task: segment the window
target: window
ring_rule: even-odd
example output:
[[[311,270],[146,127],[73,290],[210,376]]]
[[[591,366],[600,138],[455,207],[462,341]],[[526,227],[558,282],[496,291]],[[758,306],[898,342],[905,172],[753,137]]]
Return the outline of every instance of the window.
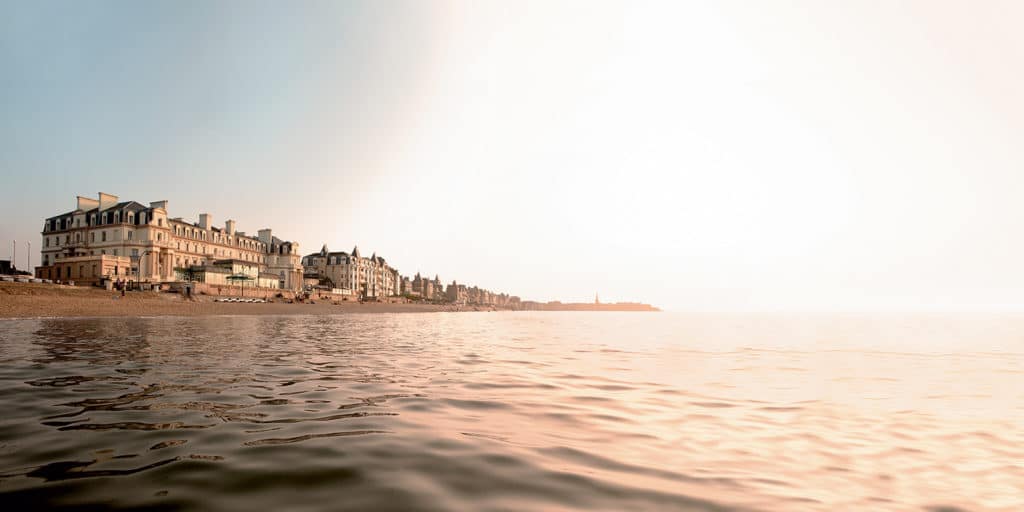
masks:
[[[69,244],[70,242],[70,235],[65,235],[65,245]]]
[[[49,247],[49,241],[50,241],[49,237],[45,237],[44,239],[44,243],[45,247]]]
[[[90,242],[95,242],[95,232],[91,232],[90,235]]]
[[[118,250],[116,249],[113,250],[113,255],[116,256],[118,256]]]
[[[127,233],[127,240],[132,240],[133,236],[133,231],[129,230]]]
[[[105,250],[101,250],[101,255],[105,255],[106,254]]]
[[[134,248],[132,249],[131,250],[131,255],[133,258],[138,257],[138,249]]]
[[[108,232],[104,231],[101,234],[101,238],[103,242],[107,241],[107,233]]]
[[[163,219],[161,218],[159,219],[158,220],[158,226],[162,227],[163,226],[162,221]]]

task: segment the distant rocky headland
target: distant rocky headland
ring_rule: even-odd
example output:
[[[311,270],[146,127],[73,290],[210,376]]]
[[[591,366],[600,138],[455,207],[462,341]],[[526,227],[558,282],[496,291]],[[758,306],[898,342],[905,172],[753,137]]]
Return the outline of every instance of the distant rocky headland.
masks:
[[[554,301],[543,303],[528,301],[523,301],[520,308],[522,310],[555,311],[624,311],[653,312],[660,311],[660,309],[649,304],[630,302],[608,303],[565,303],[558,301]]]

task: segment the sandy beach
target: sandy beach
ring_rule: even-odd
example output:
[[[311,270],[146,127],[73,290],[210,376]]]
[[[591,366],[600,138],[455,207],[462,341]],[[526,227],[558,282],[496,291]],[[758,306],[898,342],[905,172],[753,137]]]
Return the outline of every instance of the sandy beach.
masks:
[[[214,302],[214,296],[198,296],[189,301],[178,294],[149,292],[129,292],[123,298],[119,292],[107,291],[96,288],[78,287],[61,285],[2,282],[0,286],[0,318],[67,317],[136,316],[255,315],[323,315],[345,313],[402,313],[456,311],[475,311],[471,308],[459,308],[452,306],[423,304],[329,303],[323,302],[290,304],[285,301],[261,304],[231,303]]]

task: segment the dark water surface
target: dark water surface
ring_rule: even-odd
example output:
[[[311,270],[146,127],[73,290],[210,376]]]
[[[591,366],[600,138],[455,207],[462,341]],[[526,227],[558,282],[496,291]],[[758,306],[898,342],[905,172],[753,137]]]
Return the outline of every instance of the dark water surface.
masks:
[[[0,506],[5,510],[53,507],[229,510],[1024,510],[1024,317],[735,317],[661,314],[559,313],[434,313],[429,314],[0,321]]]

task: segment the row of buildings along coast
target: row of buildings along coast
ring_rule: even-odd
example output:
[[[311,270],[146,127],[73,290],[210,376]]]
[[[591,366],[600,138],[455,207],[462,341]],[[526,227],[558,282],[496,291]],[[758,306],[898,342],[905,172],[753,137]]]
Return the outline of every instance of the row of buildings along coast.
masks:
[[[329,292],[335,295],[382,299],[400,297],[409,300],[419,300],[460,304],[470,304],[512,307],[521,303],[520,298],[501,293],[496,293],[476,287],[468,287],[453,281],[445,287],[436,274],[433,280],[422,277],[419,272],[412,278],[402,275],[383,258],[374,253],[368,258],[361,255],[357,245],[351,252],[330,251],[325,244],[319,252],[304,256],[301,262],[304,269],[304,279],[307,291]]]
[[[216,289],[218,293],[246,287],[300,294],[332,295],[345,300],[417,300],[512,307],[520,303],[519,298],[453,282],[445,286],[436,275],[433,280],[417,274],[412,278],[404,277],[382,257],[375,254],[365,258],[356,246],[350,253],[329,251],[325,244],[319,252],[301,256],[298,243],[280,239],[269,229],[259,229],[254,236],[238,230],[234,220],[226,220],[222,226],[215,225],[211,215],[202,212],[195,223],[168,214],[168,201],[151,202],[147,205],[101,192],[96,199],[79,196],[74,210],[45,219],[42,232],[41,265],[35,269],[36,278],[58,282],[102,286],[112,283],[129,283],[149,288],[170,288],[195,283]]]

